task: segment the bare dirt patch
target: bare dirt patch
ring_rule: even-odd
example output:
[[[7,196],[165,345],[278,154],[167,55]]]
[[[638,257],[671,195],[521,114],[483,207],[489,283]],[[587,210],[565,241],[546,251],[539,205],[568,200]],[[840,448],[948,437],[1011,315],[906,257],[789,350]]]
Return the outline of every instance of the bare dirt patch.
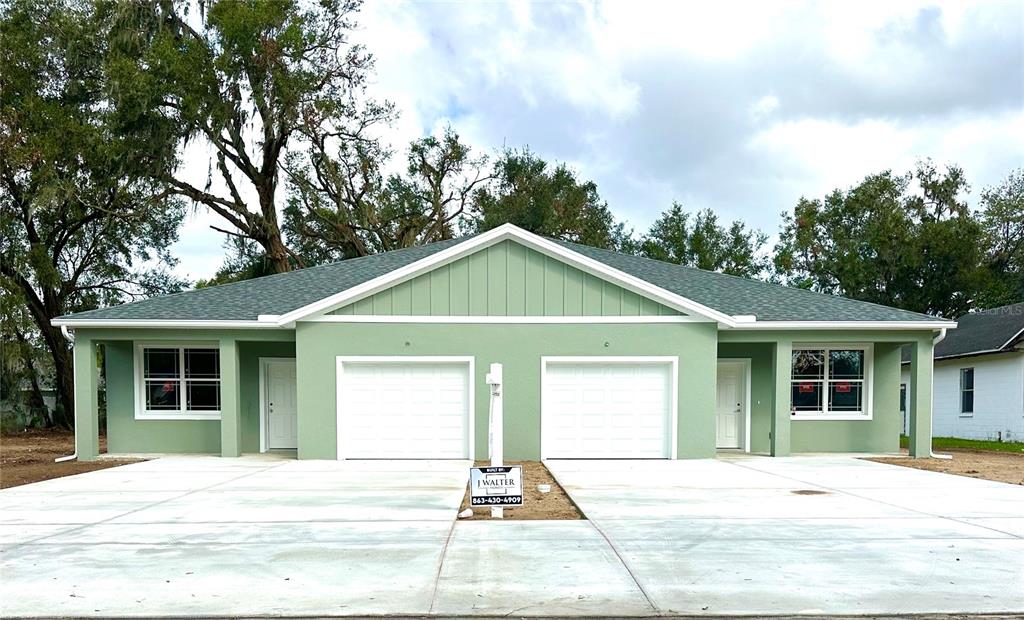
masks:
[[[523,507],[504,508],[504,520],[577,520],[585,518],[566,493],[542,463],[535,461],[507,461],[504,465],[521,465],[523,469],[523,483],[524,503]],[[490,507],[483,508],[479,507],[474,509],[473,516],[463,520],[491,520]],[[459,511],[470,507],[469,487],[468,487]],[[551,488],[550,492],[542,493],[536,488],[540,484],[548,484]],[[478,461],[477,466],[488,466],[490,461]]]
[[[866,459],[872,461],[932,471],[1015,484],[1024,485],[1024,454],[991,451],[959,450],[942,450],[952,455],[954,459],[915,459],[895,457],[882,457]]]
[[[22,432],[0,435],[0,488],[7,488],[54,478],[114,467],[138,461],[143,459],[104,460],[89,462],[72,461],[56,464],[53,459],[74,453],[74,434],[68,431],[52,430],[28,430]],[[100,452],[105,451],[105,437],[100,436]]]

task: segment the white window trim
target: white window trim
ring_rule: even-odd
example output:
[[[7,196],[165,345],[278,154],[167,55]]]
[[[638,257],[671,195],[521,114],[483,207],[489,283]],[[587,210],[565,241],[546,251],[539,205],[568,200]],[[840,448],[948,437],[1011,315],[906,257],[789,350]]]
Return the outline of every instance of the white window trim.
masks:
[[[799,343],[792,346],[794,352],[802,350],[826,350],[825,371],[823,382],[825,387],[822,397],[823,412],[795,412],[791,410],[791,421],[820,420],[849,421],[868,421],[873,419],[873,345],[869,343]],[[864,398],[862,411],[858,412],[828,413],[828,351],[837,349],[856,350],[864,350],[865,362],[863,385]],[[791,377],[789,383],[790,391],[794,382],[791,369]]]
[[[139,420],[221,420],[221,411],[187,411],[183,408],[186,404],[186,393],[182,390],[181,401],[182,409],[175,411],[161,410],[157,411],[147,410],[145,406],[143,349],[148,348],[206,348],[219,349],[219,342],[200,341],[194,342],[147,341],[149,342],[135,342],[134,359],[134,394],[135,406],[134,419]],[[182,376],[179,381],[184,383],[184,365],[180,369]]]
[[[546,460],[545,447],[545,437],[547,433],[548,418],[544,414],[546,400],[545,395],[547,384],[547,369],[549,364],[570,363],[605,364],[619,364],[640,363],[658,365],[668,365],[670,369],[670,436],[669,459],[678,459],[678,434],[679,408],[678,404],[679,356],[542,356],[540,365],[541,385],[541,460]]]
[[[959,370],[959,386],[958,397],[959,401],[958,405],[959,415],[960,418],[973,418],[974,414],[973,410],[969,412],[963,411],[963,395],[965,391],[964,384],[964,371],[970,369],[972,372],[973,378],[976,384],[977,378],[977,374],[974,366],[962,367]],[[976,386],[970,389],[972,396],[972,406],[974,403],[974,394],[976,390]]]
[[[476,381],[475,356],[336,356],[336,406],[335,413],[337,422],[336,437],[336,459],[340,461],[348,459],[343,450],[346,426],[348,419],[348,412],[345,406],[345,397],[342,377],[345,371],[345,365],[350,363],[395,364],[419,364],[442,363],[465,364],[468,369],[468,429],[468,460],[472,461],[476,460],[476,431],[475,427],[476,409],[475,385]]]

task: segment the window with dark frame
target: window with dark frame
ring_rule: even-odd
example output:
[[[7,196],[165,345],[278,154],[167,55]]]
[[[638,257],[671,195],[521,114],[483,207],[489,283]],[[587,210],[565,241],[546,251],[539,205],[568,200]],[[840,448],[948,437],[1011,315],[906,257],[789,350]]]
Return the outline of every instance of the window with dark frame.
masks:
[[[178,347],[148,346],[142,348],[142,367],[143,406],[146,413],[218,413],[220,408],[219,350],[215,348],[182,346]]]
[[[960,380],[961,402],[960,412],[963,414],[973,414],[974,410],[974,367],[962,368],[960,371]]]

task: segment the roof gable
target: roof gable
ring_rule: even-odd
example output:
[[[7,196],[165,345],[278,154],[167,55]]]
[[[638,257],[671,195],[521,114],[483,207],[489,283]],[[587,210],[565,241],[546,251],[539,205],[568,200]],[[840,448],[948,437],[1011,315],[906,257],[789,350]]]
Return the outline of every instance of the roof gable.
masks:
[[[611,267],[606,264],[565,247],[554,241],[529,232],[510,224],[505,224],[488,231],[464,240],[413,263],[277,318],[279,324],[287,324],[320,316],[327,312],[353,302],[468,255],[480,249],[511,239],[531,249],[559,260],[584,272],[594,275],[630,291],[691,316],[719,322],[731,326],[734,322],[733,317],[654,285],[641,278]]]
[[[495,244],[511,240],[577,270],[696,320],[717,321],[721,327],[750,329],[861,328],[936,329],[954,327],[955,323],[893,308],[701,270],[541,237],[508,224],[484,233],[236,283],[185,292],[54,319],[56,326],[109,326],[290,327],[295,321],[309,319],[358,301]]]
[[[680,312],[567,264],[558,258],[546,255],[510,239],[486,247],[327,313],[333,315],[418,316],[679,316]]]

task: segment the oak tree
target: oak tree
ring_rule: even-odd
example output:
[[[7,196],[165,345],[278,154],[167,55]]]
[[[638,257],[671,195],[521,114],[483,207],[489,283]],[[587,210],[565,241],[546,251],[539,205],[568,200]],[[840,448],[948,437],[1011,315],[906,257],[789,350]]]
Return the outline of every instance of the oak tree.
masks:
[[[188,198],[220,215],[228,225],[220,231],[258,243],[272,272],[283,272],[303,264],[302,257],[288,246],[277,212],[284,204],[279,195],[284,161],[290,150],[301,148],[301,134],[319,134],[329,141],[355,140],[366,127],[391,114],[391,106],[367,100],[363,95],[373,60],[363,47],[350,41],[360,0],[326,0],[310,3],[293,0],[217,0],[209,3],[166,0],[139,3],[123,3],[116,23],[113,85],[120,117],[126,126],[170,123],[179,129],[182,145],[198,139],[213,153],[205,185],[187,176],[182,148],[172,153],[176,166],[162,167],[156,180],[165,184],[169,192]]]
[[[86,1],[19,0],[6,4],[0,16],[0,216],[0,286],[31,318],[34,329],[20,336],[41,339],[52,361],[57,402],[53,423],[70,428],[74,420],[73,371],[70,345],[52,320],[59,316],[176,289],[181,285],[164,270],[175,263],[167,249],[176,239],[184,208],[175,199],[165,196],[148,174],[153,162],[139,157],[134,143],[143,137],[115,132],[107,99],[105,65],[108,15]],[[4,321],[19,321],[12,312]]]

